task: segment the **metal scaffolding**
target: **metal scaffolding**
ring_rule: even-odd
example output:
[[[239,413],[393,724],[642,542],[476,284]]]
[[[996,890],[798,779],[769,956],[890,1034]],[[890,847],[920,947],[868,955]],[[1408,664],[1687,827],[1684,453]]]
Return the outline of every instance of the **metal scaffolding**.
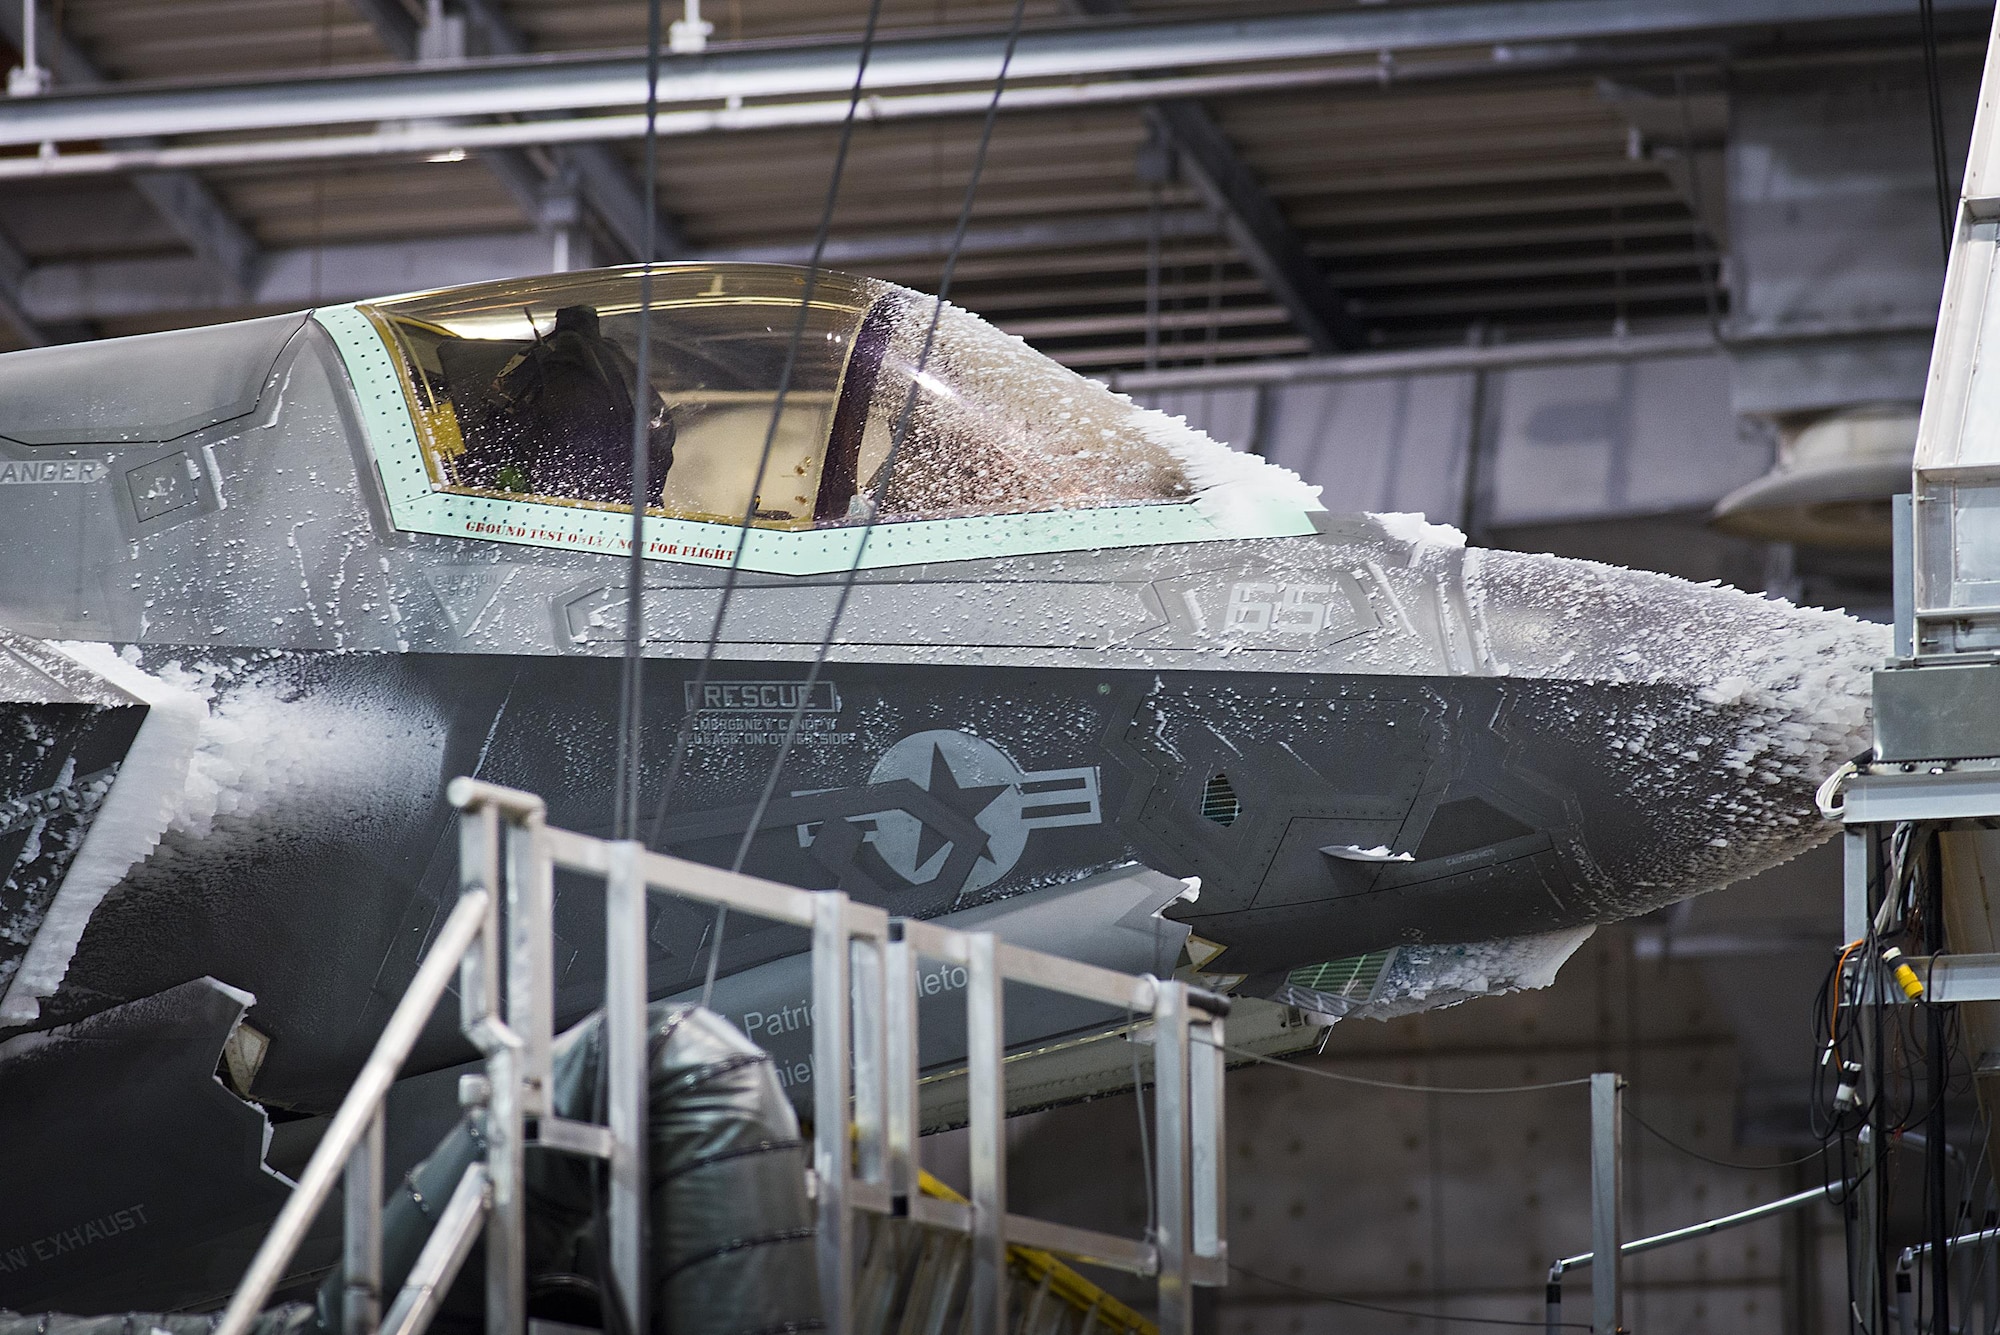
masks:
[[[523,1164],[527,1147],[597,1157],[609,1163],[609,1268],[627,1330],[642,1330],[646,1267],[646,906],[649,893],[669,894],[811,931],[814,1098],[813,1166],[822,1296],[834,1335],[861,1335],[856,1322],[857,1217],[901,1218],[968,1237],[972,1249],[966,1327],[974,1335],[1008,1331],[1008,1246],[1028,1246],[1157,1279],[1163,1335],[1191,1332],[1193,1286],[1224,1283],[1223,999],[1182,982],[1124,974],[1009,945],[994,937],[891,916],[838,892],[809,892],[549,826],[540,797],[459,777],[447,791],[461,815],[460,897],[230,1304],[216,1335],[246,1335],[338,1181],[345,1174],[345,1335],[414,1335],[424,1329],[484,1229],[487,1335],[526,1335]],[[1155,1077],[1155,1233],[1137,1240],[1009,1213],[1006,1196],[1004,987],[1010,983],[1078,997],[1149,1020]],[[485,1056],[486,1076],[463,1082],[462,1099],[485,1110],[486,1158],[467,1169],[402,1289],[382,1312],[383,1108],[388,1089],[456,974],[463,1031]],[[608,1126],[561,1119],[550,1108],[554,1031],[553,890],[556,869],[602,878],[606,893],[605,1050]],[[918,1129],[918,999],[922,960],[965,970],[971,1191],[968,1203],[924,1192]]]

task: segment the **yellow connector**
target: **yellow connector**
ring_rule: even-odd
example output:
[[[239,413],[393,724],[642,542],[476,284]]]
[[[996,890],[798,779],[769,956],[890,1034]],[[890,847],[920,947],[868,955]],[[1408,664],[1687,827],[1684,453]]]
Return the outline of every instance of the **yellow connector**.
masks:
[[[1923,995],[1924,985],[1915,970],[1905,959],[1899,948],[1891,946],[1882,953],[1883,962],[1891,968],[1896,982],[1909,1000],[1915,1001]]]

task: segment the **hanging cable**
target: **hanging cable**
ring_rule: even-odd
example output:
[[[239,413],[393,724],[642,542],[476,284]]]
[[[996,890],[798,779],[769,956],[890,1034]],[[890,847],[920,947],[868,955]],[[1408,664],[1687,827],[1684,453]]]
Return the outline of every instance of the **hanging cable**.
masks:
[[[1769,1171],[1794,1167],[1820,1158],[1828,1152],[1825,1144],[1805,1155],[1768,1164],[1744,1163],[1717,1158],[1679,1142],[1641,1118],[1628,1104],[1625,1108],[1625,1115],[1642,1129],[1671,1148],[1685,1155],[1718,1167],[1746,1171]]]
[[[1545,1330],[1550,1328],[1588,1330],[1592,1327],[1586,1323],[1566,1322],[1549,1323],[1545,1320],[1514,1320],[1450,1315],[1382,1305],[1326,1294],[1252,1271],[1231,1261],[1228,1268],[1246,1278],[1301,1294],[1313,1300],[1335,1305],[1420,1320],[1511,1327],[1526,1327]]]
[[[1946,156],[1940,65],[1933,0],[1919,0],[1920,19],[1929,120],[1929,128],[1934,188],[1942,253],[1949,258],[1954,213],[1949,182],[1949,168]]]
[[[615,784],[617,804],[613,825],[615,839],[637,838],[642,766],[639,755],[643,689],[644,518],[650,502],[649,453],[658,397],[652,390],[650,328],[657,217],[657,134],[658,90],[661,55],[661,0],[648,0],[647,94],[642,185],[642,244],[635,380],[632,402],[631,505],[624,655],[621,676],[620,723]]]
[[[753,523],[762,477],[770,459],[804,335],[844,177],[866,74],[875,42],[883,0],[872,0],[865,24],[856,69],[802,289],[800,307],[792,329],[757,468],[753,472],[736,531],[736,539],[702,657],[692,687],[692,703],[684,712],[649,828],[648,843],[657,844],[671,798],[682,775],[704,689],[710,677],[731,601],[740,581],[742,559]],[[704,989],[704,1003],[711,986]],[[727,911],[719,906],[718,916]]]
[[[657,112],[662,33],[661,0],[648,0],[646,126],[642,180],[642,244],[635,377],[632,396],[631,513],[624,652],[621,667],[620,715],[615,782],[614,838],[637,838],[641,769],[640,756],[643,648],[644,521],[649,499],[649,454],[658,398],[652,390],[650,324],[657,212]],[[639,1315],[635,1329],[625,1330],[626,1302],[619,1292],[619,1278],[600,1255],[599,1284],[607,1299],[603,1304],[608,1335],[642,1335],[649,1325],[644,1265],[632,1300]],[[592,1209],[602,1236],[609,1236],[608,1161],[591,1172]],[[598,1099],[606,1098],[602,1074],[608,1063],[599,1062]],[[642,1257],[651,1226],[642,1216]]]
[[[1156,1242],[1158,1231],[1158,1211],[1154,1180],[1154,1167],[1140,1059],[1140,1044],[1134,1035],[1139,1023],[1135,1011],[1128,1000],[1127,1008],[1128,1030],[1126,1036],[1130,1050],[1141,1164],[1141,1173],[1145,1189],[1145,1229],[1142,1237],[1149,1244]],[[1153,981],[1156,998],[1159,984],[1156,976]]]
[[[1150,372],[1159,369],[1162,284],[1162,188],[1157,181],[1150,186],[1149,196],[1145,288],[1144,369]]]
[[[1026,0],[1016,0],[1000,67],[943,269],[921,351],[913,368],[905,398],[892,427],[890,445],[868,499],[867,514],[825,632],[820,641],[804,685],[799,694],[780,747],[731,868],[740,871],[801,725],[805,706],[825,664],[865,558],[906,437],[934,346],[937,330],[963,246],[997,119],[998,110],[1021,29]]]
[[[911,372],[909,388],[891,430],[888,450],[868,497],[865,520],[835,600],[835,605],[787,724],[781,743],[737,848],[731,870],[740,871],[763,820],[803,722],[806,705],[822,673],[854,589],[908,433],[916,403],[935,343],[937,330],[964,242],[997,120],[998,111],[1022,27],[1026,0],[1016,0],[999,68],[920,353]],[[710,945],[711,954],[720,953],[720,939]]]
[[[1423,1093],[1481,1095],[1526,1093],[1587,1085],[1591,1082],[1589,1076],[1557,1081],[1508,1086],[1484,1087],[1458,1087],[1403,1083],[1342,1074],[1311,1067],[1228,1045],[1211,1045],[1232,1056],[1293,1071],[1297,1073],[1337,1082],[1398,1091]]]
[[[1949,1061],[1948,1007],[1929,1003],[1923,1007],[1927,1024],[1925,1063],[1930,1106],[1926,1119],[1926,1202],[1932,1242],[1930,1275],[1933,1330],[1950,1330],[1949,1245],[1952,1209],[1948,1157],[1950,1151],[1946,1097]],[[1943,878],[1936,858],[1937,839],[1928,833],[1913,855],[1912,882],[1919,888],[1914,899],[1922,905],[1922,943],[1933,960],[1946,949],[1942,910]]]
[[[1704,190],[1693,129],[1689,97],[1684,72],[1675,71],[1674,83],[1678,105],[1683,156],[1688,176],[1691,239],[1701,279],[1707,319],[1711,333],[1720,341],[1722,336],[1719,292],[1720,280],[1720,256],[1711,264],[1704,255],[1715,243],[1706,226],[1702,215]]]
[[[883,0],[873,0],[867,16],[854,79],[800,297],[758,463],[752,472],[731,556],[713,620],[661,787],[648,833],[648,843],[657,844],[673,793],[683,772],[705,688],[711,675],[731,601],[740,581],[742,561],[756,513],[762,479],[771,456],[809,318],[840,193],[868,65],[878,29]],[[706,1009],[712,1000],[728,913],[727,904],[718,904],[707,938],[700,1005]]]
[[[1209,264],[1206,316],[1204,331],[1204,351],[1202,365],[1212,368],[1217,362],[1219,349],[1221,304],[1224,284],[1224,269],[1228,252],[1227,232],[1218,224]],[[1204,408],[1213,400],[1204,398]],[[1212,394],[1212,388],[1207,393]]]

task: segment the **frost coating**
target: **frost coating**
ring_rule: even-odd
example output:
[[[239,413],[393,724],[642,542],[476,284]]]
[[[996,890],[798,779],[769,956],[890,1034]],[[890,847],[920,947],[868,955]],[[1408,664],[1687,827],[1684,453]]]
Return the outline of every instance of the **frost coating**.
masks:
[[[1369,513],[1391,539],[1410,544],[1414,548],[1413,559],[1420,559],[1429,553],[1462,550],[1467,546],[1464,533],[1450,525],[1431,523],[1422,513],[1400,512]]]
[[[1197,498],[1216,506],[1272,501],[1306,510],[1319,509],[1319,488],[1260,458],[1232,450],[1180,419],[1142,407],[1044,356],[1025,342],[946,302],[940,311],[927,359],[924,350],[935,301],[885,284],[884,306],[896,315],[860,450],[857,480],[863,498],[881,482],[897,422],[909,404],[908,424],[879,517],[886,520],[1087,508]],[[849,521],[867,518],[864,506],[846,509]]]
[[[26,1023],[38,1017],[41,999],[55,995],[90,918],[108,893],[142,867],[167,863],[200,843],[258,841],[276,831],[339,826],[367,801],[413,804],[427,799],[441,760],[443,731],[437,720],[390,702],[357,702],[314,691],[290,678],[301,660],[287,655],[158,664],[151,672],[140,666],[140,653],[94,643],[61,643],[59,648],[112,684],[150,706],[122,768],[0,1002],[0,1023]]]
[[[172,808],[169,833],[205,838],[219,819],[255,816],[284,801],[365,788],[384,773],[384,729],[368,707],[311,696],[291,700],[278,684],[251,675],[239,678],[232,668],[204,662],[188,666],[172,661],[159,670],[159,679],[205,703],[204,725],[183,785]]]
[[[1589,687],[1571,712],[1548,720],[1549,735],[1610,752],[1609,766],[1653,810],[1699,813],[1679,842],[1654,842],[1646,859],[1615,868],[1617,897],[1634,912],[1753,875],[1823,841],[1835,828],[1817,817],[1810,795],[1829,772],[1870,745],[1871,673],[1889,654],[1888,630],[1845,615],[1586,561],[1485,550],[1465,562],[1465,586],[1498,672]]]
[[[0,1023],[27,1023],[39,1016],[41,999],[53,995],[66,973],[89,918],[111,888],[154,849],[168,828],[207,714],[205,702],[185,690],[144,673],[104,644],[58,643],[60,651],[150,707],[118,775],[0,1002]]]
[[[1181,419],[1148,409],[1061,365],[963,308],[885,285],[897,317],[861,453],[860,478],[872,481],[886,459],[894,425],[909,400],[910,420],[882,516],[908,518],[1180,501],[1196,496],[1220,504],[1253,497],[1310,509],[1320,509],[1320,487],[1307,485],[1293,472],[1222,444]],[[927,360],[923,348],[936,309],[936,331]]]
[[[161,663],[158,678],[204,703],[207,713],[183,783],[177,788],[156,865],[202,845],[211,848],[262,840],[280,831],[293,836],[346,829],[355,812],[385,806],[403,810],[432,798],[442,758],[445,727],[428,707],[391,698],[356,698],[323,690],[312,674],[313,659],[284,655]]]
[[[1452,945],[1402,947],[1390,964],[1372,1000],[1343,1018],[1365,1017],[1381,1020],[1457,1004],[1479,997],[1547,987],[1553,983],[1560,968],[1595,930],[1592,925],[1557,932]]]

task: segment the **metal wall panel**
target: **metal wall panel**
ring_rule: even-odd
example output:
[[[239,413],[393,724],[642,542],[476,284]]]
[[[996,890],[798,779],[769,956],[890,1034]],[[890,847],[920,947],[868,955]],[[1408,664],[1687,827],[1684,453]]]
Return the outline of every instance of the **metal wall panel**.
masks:
[[[1747,434],[1731,411],[1727,361],[1719,356],[1666,358],[1580,366],[1518,369],[1491,376],[1487,392],[1491,434],[1492,526],[1704,509],[1729,492],[1761,475],[1770,463],[1769,445],[1760,435]]]

